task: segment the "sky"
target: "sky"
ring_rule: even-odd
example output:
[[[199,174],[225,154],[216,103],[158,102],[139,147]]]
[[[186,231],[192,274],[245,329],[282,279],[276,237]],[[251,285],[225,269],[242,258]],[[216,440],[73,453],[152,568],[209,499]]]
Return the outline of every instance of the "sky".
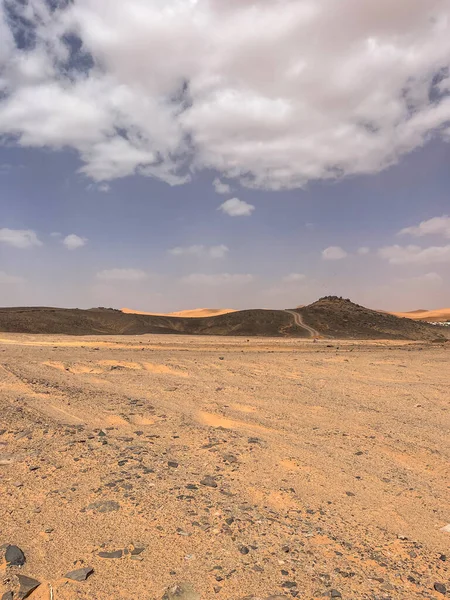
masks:
[[[450,0],[258,0],[0,0],[0,306],[126,307],[158,313],[200,307],[255,308],[286,308],[309,303],[325,295],[340,295],[369,307],[390,310],[450,307]]]

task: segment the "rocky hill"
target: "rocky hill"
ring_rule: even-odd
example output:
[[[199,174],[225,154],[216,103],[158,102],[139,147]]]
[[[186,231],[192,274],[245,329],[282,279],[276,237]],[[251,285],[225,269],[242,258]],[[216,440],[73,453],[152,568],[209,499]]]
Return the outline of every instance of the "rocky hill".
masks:
[[[263,310],[259,309],[239,311],[211,317],[191,318],[139,314],[127,314],[115,309],[100,308],[87,310],[40,307],[0,308],[0,331],[14,333],[88,335],[116,335],[167,334],[243,336],[292,337],[310,337],[312,333],[293,320],[295,315],[283,310]],[[316,330],[320,336],[334,338],[363,339],[396,339],[425,340],[445,339],[449,334],[444,328],[373,311],[338,297],[326,297],[295,311],[301,316],[303,323]]]

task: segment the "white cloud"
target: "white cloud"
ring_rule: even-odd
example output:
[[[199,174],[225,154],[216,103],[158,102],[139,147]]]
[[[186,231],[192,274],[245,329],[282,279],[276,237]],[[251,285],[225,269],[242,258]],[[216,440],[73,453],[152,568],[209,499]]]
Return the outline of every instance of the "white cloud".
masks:
[[[222,182],[219,178],[215,178],[213,182],[213,186],[217,194],[230,194],[231,192],[231,186],[228,184]]]
[[[17,230],[5,228],[1,228],[0,231],[0,242],[4,243],[13,247],[22,249],[29,248],[35,246],[42,246],[42,242],[38,238],[36,233],[32,230]]]
[[[445,237],[450,238],[450,216],[444,215],[440,217],[435,217],[425,221],[423,221],[417,226],[413,226],[405,228],[398,232],[398,235],[412,235],[416,237],[421,237],[427,235],[442,235]]]
[[[216,258],[224,258],[229,251],[228,247],[222,244],[223,245],[212,246],[208,247],[203,245],[193,245],[185,247],[176,247],[169,250],[169,253],[174,256],[190,256]]]
[[[24,282],[24,281],[23,277],[10,275],[3,271],[0,271],[0,284],[8,285],[11,284],[16,284]]]
[[[283,277],[282,281],[285,283],[297,283],[305,280],[306,276],[304,274],[296,273],[290,273],[290,274],[284,277]]]
[[[339,260],[343,259],[348,256],[347,252],[340,247],[338,246],[330,246],[322,251],[322,258],[325,260]]]
[[[228,200],[221,204],[218,210],[220,210],[226,214],[233,217],[240,216],[250,216],[256,207],[248,203],[237,198],[233,198]]]
[[[190,284],[210,286],[230,285],[239,284],[245,284],[254,281],[254,276],[250,274],[231,274],[227,273],[213,274],[208,274],[194,273],[182,278],[182,282]]]
[[[69,250],[74,250],[79,248],[85,246],[88,240],[79,236],[75,234],[71,234],[66,236],[62,242],[66,247]]]
[[[404,246],[396,245],[380,248],[378,254],[383,258],[389,261],[390,264],[398,265],[407,264],[426,265],[436,263],[446,263],[450,262],[450,245],[440,247],[436,246],[425,248],[413,245]]]
[[[148,276],[143,270],[131,268],[114,268],[100,271],[97,275],[98,279],[106,281],[128,281],[126,282],[141,281],[147,279]]]
[[[407,284],[417,285],[428,284],[440,286],[443,282],[443,278],[439,274],[435,272],[430,272],[425,274],[405,279],[400,279],[399,282]]]
[[[360,255],[366,255],[370,253],[370,248],[365,246],[363,247],[358,248],[357,253]]]
[[[98,185],[98,190],[101,192],[106,193],[110,191],[110,185],[106,183],[102,183]]]
[[[371,3],[358,0],[277,0],[261,2],[210,0],[109,0],[107,4],[94,0],[59,3],[56,11],[45,1],[0,3],[0,59],[4,67],[0,81],[0,134],[25,146],[74,147],[84,163],[83,173],[98,181],[139,173],[160,178],[172,184],[184,182],[190,171],[213,168],[224,177],[240,180],[244,185],[275,189],[300,187],[310,180],[331,179],[351,174],[376,172],[396,162],[403,155],[424,144],[432,136],[448,136],[450,76],[450,6],[448,0],[380,0]],[[16,47],[9,24],[20,29],[20,19],[9,19],[10,6],[23,15],[23,27],[32,28],[37,43],[23,50]],[[74,45],[67,44],[68,35],[78,35],[83,44],[75,57]]]

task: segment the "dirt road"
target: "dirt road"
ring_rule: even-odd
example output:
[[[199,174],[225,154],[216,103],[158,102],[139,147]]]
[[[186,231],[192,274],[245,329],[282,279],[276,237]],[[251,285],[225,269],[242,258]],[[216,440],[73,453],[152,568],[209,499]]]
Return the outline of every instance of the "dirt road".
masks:
[[[18,571],[42,583],[29,600],[50,600],[50,584],[54,600],[93,599],[100,600],[161,599],[167,586],[188,580],[204,599],[235,600],[279,594],[287,598],[322,599],[328,597],[358,600],[443,598],[434,584],[449,585],[450,534],[440,530],[450,522],[449,480],[450,448],[449,440],[448,351],[443,345],[336,342],[283,339],[194,338],[185,336],[85,337],[3,335],[0,344],[0,544],[17,544],[28,560],[21,570],[0,565],[0,594],[16,588]],[[95,571],[85,582],[69,581],[62,576],[79,567],[92,567]]]
[[[301,314],[293,310],[287,310],[287,309],[284,311],[290,314],[294,317],[294,321],[296,325],[304,329],[309,333],[310,337],[320,337],[320,336],[319,332],[315,329],[305,324],[303,321]]]

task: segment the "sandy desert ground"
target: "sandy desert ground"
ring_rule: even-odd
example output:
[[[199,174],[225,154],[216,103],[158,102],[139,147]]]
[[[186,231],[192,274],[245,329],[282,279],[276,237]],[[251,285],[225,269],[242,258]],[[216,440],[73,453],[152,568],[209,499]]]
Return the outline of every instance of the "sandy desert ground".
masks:
[[[450,523],[449,465],[450,447],[449,344],[313,341],[285,339],[206,338],[179,336],[91,337],[0,335],[0,543],[20,546],[27,560],[23,568],[0,566],[0,593],[16,592],[19,572],[42,583],[29,597],[33,600],[161,600],[168,586],[189,581],[203,599],[233,600],[274,595],[306,599],[332,598],[377,600],[443,598],[449,588],[450,532],[440,530]],[[64,578],[69,571],[85,567],[94,569],[85,582]],[[179,597],[198,600],[193,594]]]

